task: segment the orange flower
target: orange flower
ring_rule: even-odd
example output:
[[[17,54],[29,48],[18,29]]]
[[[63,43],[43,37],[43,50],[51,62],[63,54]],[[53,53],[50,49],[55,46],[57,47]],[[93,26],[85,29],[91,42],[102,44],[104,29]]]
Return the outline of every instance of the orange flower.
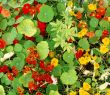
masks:
[[[10,11],[6,9],[2,9],[1,14],[5,17],[9,17],[10,15]]]
[[[95,33],[93,32],[87,32],[86,36],[90,38],[94,37],[95,35]]]
[[[76,15],[77,20],[78,19],[81,19],[82,18],[82,14],[79,10]]]

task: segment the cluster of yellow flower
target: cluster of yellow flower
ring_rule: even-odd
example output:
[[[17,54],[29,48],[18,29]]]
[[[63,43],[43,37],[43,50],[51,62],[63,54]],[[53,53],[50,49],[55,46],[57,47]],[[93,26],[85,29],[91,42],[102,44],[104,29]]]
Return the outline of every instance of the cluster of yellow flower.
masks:
[[[100,52],[103,54],[107,53],[109,50],[108,46],[110,43],[110,39],[106,37],[103,39],[102,38],[102,43],[104,43],[100,45]]]
[[[90,62],[94,65],[94,69],[98,69],[100,67],[98,63],[96,62],[97,56],[93,56],[88,53],[89,49],[88,52],[87,50],[85,54],[83,54],[83,56],[78,59],[79,63],[82,65],[86,65]]]
[[[97,9],[97,5],[95,4],[89,4],[88,7],[89,10],[94,11]]]

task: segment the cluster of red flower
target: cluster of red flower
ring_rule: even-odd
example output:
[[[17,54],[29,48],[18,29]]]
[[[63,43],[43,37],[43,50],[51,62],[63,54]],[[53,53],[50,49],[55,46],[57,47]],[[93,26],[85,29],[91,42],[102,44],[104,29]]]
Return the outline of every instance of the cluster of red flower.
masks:
[[[15,76],[16,77],[17,76],[19,71],[18,70],[16,67],[17,66],[13,66],[10,71],[9,68],[7,65],[4,65],[0,67],[0,73],[6,73],[6,74],[9,79],[9,80],[13,80]]]

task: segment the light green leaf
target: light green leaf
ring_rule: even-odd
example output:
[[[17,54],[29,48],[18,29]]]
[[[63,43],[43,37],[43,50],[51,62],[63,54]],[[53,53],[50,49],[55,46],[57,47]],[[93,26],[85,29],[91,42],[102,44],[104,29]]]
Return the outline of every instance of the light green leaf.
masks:
[[[76,75],[76,71],[73,69],[69,70],[68,72],[64,72],[61,76],[60,78],[63,84],[69,85],[73,85],[77,80],[78,76]]]
[[[7,20],[6,19],[2,19],[4,20],[0,21],[0,28],[1,30],[5,30],[8,24]]]
[[[51,90],[49,94],[50,95],[60,95],[58,91]]]
[[[98,24],[99,20],[98,19],[94,17],[95,18],[91,18],[90,23],[90,27],[95,28],[99,25]]]
[[[38,43],[36,49],[37,47],[37,50],[40,56],[40,59],[45,59],[48,55],[49,51],[49,47],[47,42],[46,41],[42,41]]]
[[[27,19],[24,20],[17,26],[18,32],[19,33],[23,34],[29,37],[30,37],[36,34],[37,30],[37,29],[34,24],[35,23],[31,21],[33,20]]]
[[[15,44],[14,49],[15,52],[21,52],[23,48],[21,44]]]
[[[1,84],[0,86],[0,95],[6,95],[4,89],[4,88]]]
[[[37,0],[37,2],[44,3],[48,2],[46,1],[48,0]]]

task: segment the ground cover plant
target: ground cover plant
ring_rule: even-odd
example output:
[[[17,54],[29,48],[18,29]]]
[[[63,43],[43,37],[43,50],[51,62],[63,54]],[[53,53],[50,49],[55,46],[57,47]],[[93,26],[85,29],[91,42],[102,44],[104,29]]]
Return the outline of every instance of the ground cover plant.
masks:
[[[0,95],[110,95],[110,0],[0,0]]]

